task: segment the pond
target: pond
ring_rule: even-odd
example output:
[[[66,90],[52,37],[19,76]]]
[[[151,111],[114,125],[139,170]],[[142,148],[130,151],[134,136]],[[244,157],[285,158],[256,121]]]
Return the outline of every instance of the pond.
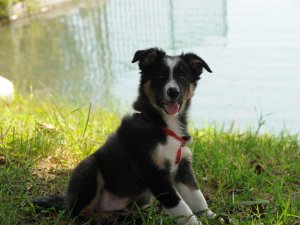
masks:
[[[79,99],[96,104],[103,104],[104,100],[116,101],[124,111],[128,111],[132,101],[136,98],[139,78],[137,65],[130,63],[136,50],[156,46],[163,48],[169,55],[192,51],[200,55],[212,68],[213,74],[204,73],[200,82],[194,98],[191,110],[191,116],[195,126],[200,127],[207,123],[223,124],[228,126],[233,122],[242,129],[248,127],[255,127],[261,115],[266,121],[265,130],[278,132],[284,128],[294,133],[299,131],[300,115],[300,0],[282,0],[264,1],[256,0],[236,1],[214,0],[210,1],[200,0],[152,0],[114,0],[102,1],[91,0],[78,2],[45,14],[34,20],[14,22],[9,26],[0,27],[0,74],[10,79],[19,86],[31,84],[37,96],[46,96],[50,94],[64,98]]]

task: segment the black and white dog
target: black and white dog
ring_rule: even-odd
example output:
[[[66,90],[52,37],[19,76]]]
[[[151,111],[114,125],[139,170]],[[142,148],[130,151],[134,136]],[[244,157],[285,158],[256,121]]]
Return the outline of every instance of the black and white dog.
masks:
[[[214,213],[209,209],[206,201],[198,187],[192,168],[192,155],[190,149],[185,145],[192,141],[187,130],[187,112],[195,89],[203,69],[212,72],[204,60],[192,53],[183,54],[176,56],[169,56],[162,50],[154,48],[140,50],[135,53],[132,63],[138,62],[141,74],[138,99],[133,103],[133,108],[138,112],[124,118],[116,132],[111,135],[103,146],[93,154],[81,162],[74,170],[70,180],[67,192],[63,198],[67,209],[75,216],[82,214],[93,216],[94,213],[126,209],[129,204],[135,202],[141,207],[149,202],[151,195],[155,197],[164,207],[170,216],[179,216],[179,224],[201,224],[194,214],[201,214],[210,218],[216,217]],[[51,197],[41,197],[33,202],[42,205],[47,201],[51,201]]]

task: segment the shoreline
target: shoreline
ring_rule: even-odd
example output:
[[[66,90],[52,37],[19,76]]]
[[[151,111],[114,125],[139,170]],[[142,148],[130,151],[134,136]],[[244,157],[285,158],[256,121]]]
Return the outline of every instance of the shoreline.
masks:
[[[13,23],[25,20],[25,21],[29,20],[33,18],[37,18],[41,16],[49,13],[55,11],[64,11],[74,6],[74,4],[78,4],[86,2],[87,1],[73,0],[38,0],[37,2],[30,4],[27,2],[18,2],[7,6],[7,15],[0,15],[0,26],[7,25],[9,25]]]

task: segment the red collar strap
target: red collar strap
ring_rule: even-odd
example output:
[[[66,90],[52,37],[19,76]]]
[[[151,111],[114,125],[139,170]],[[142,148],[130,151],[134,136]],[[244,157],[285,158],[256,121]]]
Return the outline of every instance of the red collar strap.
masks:
[[[185,139],[182,137],[177,136],[174,132],[169,129],[165,127],[162,127],[163,131],[168,135],[176,139],[182,143],[183,145],[185,143]]]
[[[172,137],[181,142],[181,146],[178,148],[176,157],[175,164],[178,164],[180,162],[182,153],[182,146],[184,146],[186,140],[182,137],[177,136],[174,132],[165,127],[162,127],[163,131],[168,135]]]
[[[180,162],[182,153],[182,146],[184,146],[184,145],[186,141],[187,140],[183,137],[180,137],[175,134],[177,133],[175,133],[166,127],[162,127],[163,130],[167,135],[172,137],[181,142],[181,146],[178,148],[175,162],[177,165]],[[151,121],[149,117],[145,114],[141,112],[140,115],[141,115],[148,120]]]

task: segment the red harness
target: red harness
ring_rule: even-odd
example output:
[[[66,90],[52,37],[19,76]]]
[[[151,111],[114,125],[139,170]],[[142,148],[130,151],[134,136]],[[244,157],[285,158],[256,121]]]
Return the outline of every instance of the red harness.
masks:
[[[178,148],[176,157],[175,164],[178,164],[180,162],[182,153],[182,148],[184,145],[186,141],[187,140],[182,137],[177,136],[174,132],[169,129],[165,127],[162,127],[163,131],[168,135],[172,137],[181,142],[181,146]],[[151,121],[151,120],[148,116],[141,112],[140,111],[140,115],[141,115],[146,119],[149,121]]]
[[[180,161],[182,153],[182,147],[185,143],[185,139],[182,137],[177,136],[174,132],[165,127],[162,127],[163,131],[168,135],[172,137],[181,142],[181,146],[178,148],[176,157],[175,164],[178,164]]]

